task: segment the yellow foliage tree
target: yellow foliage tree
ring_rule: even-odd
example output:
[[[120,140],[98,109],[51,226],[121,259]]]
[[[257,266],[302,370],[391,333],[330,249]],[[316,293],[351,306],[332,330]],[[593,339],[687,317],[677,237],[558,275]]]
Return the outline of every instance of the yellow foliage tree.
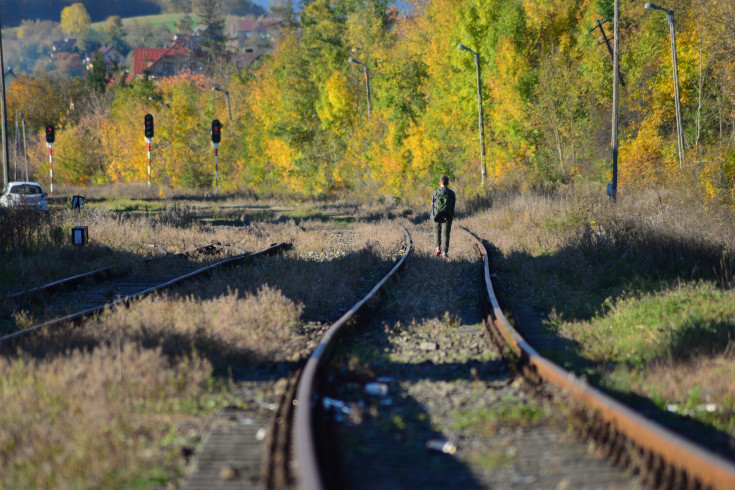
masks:
[[[91,19],[86,9],[82,3],[75,3],[62,9],[60,22],[62,30],[67,34],[78,37],[86,37],[91,25]]]

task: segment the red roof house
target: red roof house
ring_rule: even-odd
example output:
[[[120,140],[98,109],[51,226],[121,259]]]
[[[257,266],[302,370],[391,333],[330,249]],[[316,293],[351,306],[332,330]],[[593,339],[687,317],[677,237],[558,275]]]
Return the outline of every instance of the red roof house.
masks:
[[[169,48],[149,48],[135,49],[133,57],[133,72],[135,76],[140,76],[147,72],[150,76],[159,77],[172,76],[177,74],[182,71],[193,73],[198,73],[202,71],[203,67],[194,57],[194,53],[190,48],[175,41]]]

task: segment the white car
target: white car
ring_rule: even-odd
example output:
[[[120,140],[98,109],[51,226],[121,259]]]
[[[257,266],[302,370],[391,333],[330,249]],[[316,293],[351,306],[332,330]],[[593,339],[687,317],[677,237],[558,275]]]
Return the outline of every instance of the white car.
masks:
[[[48,203],[44,192],[39,184],[34,182],[9,182],[0,199],[0,206],[6,207],[15,206],[22,206],[35,207],[37,210],[44,211],[48,210]]]

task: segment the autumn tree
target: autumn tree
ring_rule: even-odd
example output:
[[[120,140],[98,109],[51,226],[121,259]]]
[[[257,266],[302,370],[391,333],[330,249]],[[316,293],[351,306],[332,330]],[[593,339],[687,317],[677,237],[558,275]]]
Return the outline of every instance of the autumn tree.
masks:
[[[83,39],[87,37],[91,24],[91,19],[86,9],[82,3],[76,3],[64,8],[61,13],[61,27],[65,33],[78,39]]]
[[[48,123],[57,124],[62,121],[70,109],[70,104],[74,93],[72,80],[59,80],[47,75],[35,76],[19,75],[18,79],[9,86],[7,94],[8,113],[23,112],[27,123],[33,128],[40,128]]]

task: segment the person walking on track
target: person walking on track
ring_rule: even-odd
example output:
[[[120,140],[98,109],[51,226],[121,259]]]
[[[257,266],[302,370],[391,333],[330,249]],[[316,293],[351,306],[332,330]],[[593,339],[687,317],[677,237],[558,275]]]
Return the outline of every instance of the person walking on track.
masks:
[[[446,175],[442,175],[439,180],[440,186],[432,195],[432,206],[431,215],[434,227],[435,255],[446,259],[448,257],[451,228],[453,218],[456,199],[455,194],[452,190],[448,188],[449,179]]]

